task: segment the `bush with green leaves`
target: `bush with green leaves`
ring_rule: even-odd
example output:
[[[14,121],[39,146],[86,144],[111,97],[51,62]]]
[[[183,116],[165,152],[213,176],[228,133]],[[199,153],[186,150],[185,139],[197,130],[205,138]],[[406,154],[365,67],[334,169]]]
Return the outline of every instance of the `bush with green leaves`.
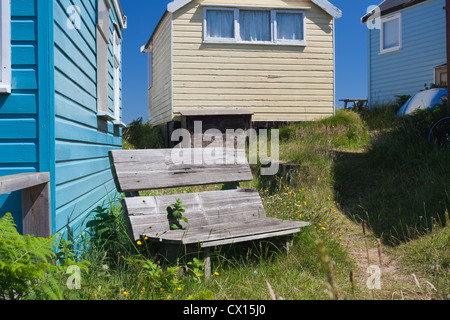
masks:
[[[0,219],[0,299],[4,299],[11,300],[20,299],[28,295],[38,286],[43,284],[47,270],[55,267],[48,262],[53,256],[53,246],[55,242],[55,237],[46,239],[34,237],[29,235],[25,236],[20,235],[16,228],[12,215],[8,212],[4,217]]]
[[[117,256],[133,250],[133,245],[128,234],[128,228],[122,211],[120,207],[111,205],[109,206],[98,206],[92,211],[93,219],[86,224],[89,241],[87,240],[91,250],[92,249],[99,250],[106,253],[106,257],[109,262],[113,262],[117,260]]]
[[[136,120],[132,121],[124,131],[123,134],[124,144],[124,148],[129,149],[155,149],[164,148],[165,146],[164,140],[159,127],[150,125],[149,123],[143,123],[142,116]]]

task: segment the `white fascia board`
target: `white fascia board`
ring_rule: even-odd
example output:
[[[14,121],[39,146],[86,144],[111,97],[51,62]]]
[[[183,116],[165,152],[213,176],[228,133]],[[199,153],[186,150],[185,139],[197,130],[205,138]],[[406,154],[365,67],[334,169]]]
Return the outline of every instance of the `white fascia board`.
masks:
[[[326,12],[336,19],[341,18],[342,16],[342,11],[326,0],[310,0],[314,3],[321,8]],[[191,0],[174,0],[168,4],[167,9],[169,12],[173,13],[175,12],[189,3],[193,1]]]
[[[326,0],[310,0],[329,14],[336,19],[338,19],[342,17],[342,11]]]
[[[112,0],[113,6],[116,13],[117,19],[122,30],[127,28],[126,23],[126,16],[124,16],[122,11],[118,2],[120,0]]]
[[[189,3],[193,1],[191,0],[175,0],[171,2],[170,2],[167,7],[167,11],[171,12],[169,13],[173,13],[175,12]]]

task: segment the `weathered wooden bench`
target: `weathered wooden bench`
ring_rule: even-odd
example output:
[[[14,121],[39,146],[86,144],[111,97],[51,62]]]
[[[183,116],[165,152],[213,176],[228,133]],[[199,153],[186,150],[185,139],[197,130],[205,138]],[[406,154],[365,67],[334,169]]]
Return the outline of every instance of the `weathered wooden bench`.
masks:
[[[119,150],[109,152],[114,177],[118,191],[135,197],[125,197],[122,204],[128,218],[132,236],[137,240],[147,237],[168,247],[183,246],[196,246],[202,250],[205,255],[205,274],[210,275],[210,267],[209,249],[216,246],[283,236],[290,238],[310,223],[295,221],[289,221],[266,217],[265,211],[260,197],[256,189],[233,189],[171,195],[139,197],[137,191],[167,188],[215,184],[237,185],[241,182],[254,180],[244,151],[229,149],[215,149],[215,153],[207,149],[168,149],[146,150]],[[181,222],[187,230],[170,230],[167,208],[173,204],[179,198],[187,208],[184,215],[188,220],[188,224]],[[189,163],[180,163],[173,159],[173,152],[182,152],[193,160]]]

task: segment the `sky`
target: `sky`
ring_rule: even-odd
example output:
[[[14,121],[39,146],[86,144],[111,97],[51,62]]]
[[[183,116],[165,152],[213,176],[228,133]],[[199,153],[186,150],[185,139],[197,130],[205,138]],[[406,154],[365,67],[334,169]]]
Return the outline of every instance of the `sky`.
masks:
[[[147,73],[147,59],[146,54],[141,53],[140,49],[149,39],[153,31],[167,8],[167,4],[172,0],[121,0],[121,5],[124,13],[128,19],[128,28],[123,33],[124,38],[123,43],[123,122],[128,124],[142,116],[144,123],[148,119]],[[366,13],[368,6],[377,5],[383,0],[329,0],[343,12],[342,18],[336,20],[336,104],[338,108],[344,104],[337,100],[351,98],[367,98],[367,27],[361,24],[360,19]]]

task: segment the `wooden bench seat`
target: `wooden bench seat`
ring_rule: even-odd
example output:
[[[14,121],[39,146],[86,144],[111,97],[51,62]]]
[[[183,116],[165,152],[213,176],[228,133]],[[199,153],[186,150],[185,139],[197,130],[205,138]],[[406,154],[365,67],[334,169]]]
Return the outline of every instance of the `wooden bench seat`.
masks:
[[[145,236],[167,244],[177,242],[185,245],[196,244],[203,248],[219,245],[279,236],[291,234],[299,232],[301,227],[308,225],[304,222],[286,221],[266,217],[262,203],[257,191],[253,189],[237,189],[232,190],[161,196],[128,198],[124,200],[133,234],[135,239]],[[181,222],[188,230],[170,230],[167,214],[167,207],[171,205],[175,199],[180,199],[188,208],[185,215],[188,219],[188,224]]]
[[[123,208],[127,215],[132,236],[136,240],[146,237],[168,247],[176,245],[193,246],[206,251],[207,264],[209,265],[208,248],[228,244],[278,237],[291,236],[310,224],[305,222],[281,220],[267,217],[259,193],[254,189],[237,189],[143,197],[137,196],[136,191],[210,184],[236,184],[240,182],[254,180],[244,151],[231,149],[178,149],[158,149],[156,150],[119,150],[109,152],[116,185],[119,191],[135,196],[123,198]],[[179,198],[187,208],[183,216],[187,218],[188,222],[181,221],[184,230],[171,230],[167,210]],[[179,152],[184,153],[182,159],[188,159],[192,156],[191,161],[179,162]],[[210,270],[205,270],[208,276]]]

